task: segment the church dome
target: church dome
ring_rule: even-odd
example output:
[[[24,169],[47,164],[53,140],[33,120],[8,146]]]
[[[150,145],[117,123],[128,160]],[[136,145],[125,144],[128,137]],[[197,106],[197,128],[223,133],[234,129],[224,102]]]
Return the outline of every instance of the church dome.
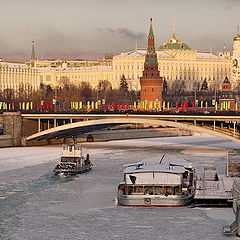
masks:
[[[234,41],[240,41],[240,34],[238,34],[234,37]]]
[[[177,38],[175,33],[173,33],[173,35],[171,39],[166,43],[160,46],[159,49],[161,49],[168,50],[166,49],[173,50],[191,50],[191,49],[187,44],[182,42]]]

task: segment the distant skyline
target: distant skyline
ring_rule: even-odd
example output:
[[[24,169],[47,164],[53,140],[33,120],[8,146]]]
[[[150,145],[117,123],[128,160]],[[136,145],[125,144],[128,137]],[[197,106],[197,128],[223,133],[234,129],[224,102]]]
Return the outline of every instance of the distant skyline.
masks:
[[[211,47],[214,52],[222,50],[225,43],[228,50],[232,50],[232,41],[237,32],[237,26],[240,26],[240,0],[174,0],[168,1],[164,0],[89,0],[85,1],[81,0],[0,0],[1,5],[0,24],[0,58],[12,61],[26,61],[30,59],[33,39],[35,41],[36,55],[38,59],[57,58],[70,58],[95,59],[107,53],[111,53],[116,54],[134,49],[137,41],[138,47],[146,47],[149,24],[149,19],[153,17],[153,26],[155,37],[155,43],[157,48],[164,43],[172,36],[173,30],[173,19],[175,19],[176,33],[178,38],[189,45],[193,49],[201,51],[208,51]]]

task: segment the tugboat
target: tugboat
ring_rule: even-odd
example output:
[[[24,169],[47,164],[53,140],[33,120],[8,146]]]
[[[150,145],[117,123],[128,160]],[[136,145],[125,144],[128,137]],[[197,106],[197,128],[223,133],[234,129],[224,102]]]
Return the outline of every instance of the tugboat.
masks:
[[[85,158],[82,154],[82,149],[80,144],[74,142],[74,143],[67,144],[63,144],[62,147],[62,151],[61,158],[60,162],[56,165],[53,171],[56,175],[60,174],[65,175],[71,175],[80,174],[89,171],[92,167],[92,163],[91,163],[89,158],[89,154],[87,154]]]
[[[118,201],[118,205],[134,207],[180,207],[191,203],[194,196],[194,179],[195,171],[191,163],[185,161],[185,163],[172,162],[162,163],[162,158],[161,161],[154,164],[150,163],[138,163],[125,165],[124,176],[124,181],[118,185],[118,192],[117,197]]]

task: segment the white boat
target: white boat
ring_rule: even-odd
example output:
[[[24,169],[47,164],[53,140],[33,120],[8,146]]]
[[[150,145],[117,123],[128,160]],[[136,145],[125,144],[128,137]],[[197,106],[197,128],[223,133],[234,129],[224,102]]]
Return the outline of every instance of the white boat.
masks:
[[[117,197],[118,201],[118,205],[125,206],[148,207],[177,207],[186,205],[192,202],[194,195],[194,174],[195,172],[193,166],[189,162],[179,163],[175,162],[159,163],[151,164],[142,163],[130,164],[125,166],[124,175],[124,182],[119,184]]]
[[[70,144],[63,144],[62,147],[62,151],[61,158],[60,162],[56,165],[53,171],[56,174],[73,175],[86,172],[92,169],[92,165],[89,158],[89,154],[87,154],[85,158],[82,154],[82,149],[80,144],[76,143],[72,143]]]

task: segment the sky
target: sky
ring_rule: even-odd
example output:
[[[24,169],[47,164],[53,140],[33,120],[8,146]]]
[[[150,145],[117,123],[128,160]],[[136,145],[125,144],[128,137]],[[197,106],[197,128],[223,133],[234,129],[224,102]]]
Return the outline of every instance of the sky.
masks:
[[[149,24],[149,19],[153,17],[153,26],[155,37],[155,44],[157,48],[171,37],[173,30],[173,25],[175,25],[176,33],[178,38],[189,45],[193,49],[201,51],[209,51],[210,48],[215,52],[222,50],[225,45],[231,51],[233,38],[237,31],[237,26],[240,26],[240,0],[0,0],[0,58],[12,61],[28,61],[31,55],[31,46],[33,39],[35,43],[37,59],[69,58],[67,59],[95,59],[107,53],[119,54],[120,53],[135,49],[136,43],[138,47],[146,47]]]

